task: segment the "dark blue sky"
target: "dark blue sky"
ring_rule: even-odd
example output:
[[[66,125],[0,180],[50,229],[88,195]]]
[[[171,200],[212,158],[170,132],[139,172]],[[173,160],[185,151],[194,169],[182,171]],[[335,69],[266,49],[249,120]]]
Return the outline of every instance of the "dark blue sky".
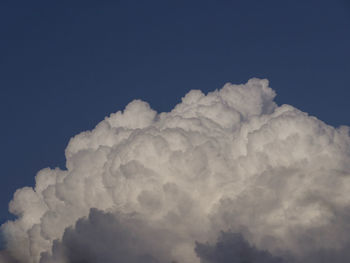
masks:
[[[7,211],[8,203],[17,188],[33,184],[36,172],[45,167],[64,167],[64,150],[70,137],[82,131],[92,128],[109,113],[122,109],[131,99],[140,98],[149,102],[153,108],[159,111],[169,111],[189,89],[200,89],[206,92],[222,87],[225,82],[242,83],[253,77],[269,78],[271,87],[277,91],[277,102],[290,104],[317,117],[334,126],[350,125],[350,83],[350,4],[348,0],[295,0],[291,1],[233,0],[183,0],[57,1],[12,1],[0,1],[0,31],[1,145],[0,224],[10,217]]]

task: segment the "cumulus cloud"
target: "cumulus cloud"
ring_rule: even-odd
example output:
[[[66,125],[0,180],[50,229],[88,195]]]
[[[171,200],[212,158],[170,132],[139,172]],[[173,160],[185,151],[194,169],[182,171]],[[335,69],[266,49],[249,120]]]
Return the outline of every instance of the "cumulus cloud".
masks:
[[[71,139],[66,149],[66,170],[45,168],[37,173],[35,188],[27,187],[17,190],[9,206],[12,213],[18,216],[17,220],[8,222],[1,226],[7,245],[7,251],[20,262],[33,263],[106,262],[177,262],[181,263],[220,262],[218,253],[223,253],[223,258],[234,256],[239,249],[244,249],[251,258],[264,258],[265,262],[280,259],[284,262],[315,262],[321,255],[333,262],[348,257],[350,218],[350,146],[349,127],[335,128],[289,105],[278,106],[274,101],[275,93],[268,85],[268,80],[252,79],[245,84],[239,85],[227,84],[221,89],[205,94],[198,90],[191,90],[171,112],[157,113],[145,102],[138,100],[131,102],[125,109],[107,117],[92,130],[80,133]],[[231,246],[233,253],[227,249],[221,250],[216,246],[217,242]],[[221,236],[222,231],[236,235]]]

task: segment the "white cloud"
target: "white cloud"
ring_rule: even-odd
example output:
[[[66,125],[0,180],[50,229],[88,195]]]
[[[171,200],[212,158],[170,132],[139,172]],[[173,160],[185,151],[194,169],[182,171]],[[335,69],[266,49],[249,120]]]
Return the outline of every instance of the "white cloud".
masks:
[[[277,106],[274,101],[275,93],[268,85],[268,80],[252,79],[243,85],[226,84],[222,89],[205,95],[199,90],[190,91],[171,112],[158,114],[146,103],[138,100],[130,103],[123,112],[117,112],[101,122],[91,131],[86,131],[72,138],[66,150],[67,170],[53,169],[43,169],[37,174],[35,189],[25,188],[17,190],[10,204],[10,211],[18,216],[17,221],[5,223],[2,227],[10,251],[21,262],[38,263],[43,252],[49,259],[54,242],[57,248],[65,245],[62,239],[65,232],[77,238],[72,229],[80,219],[89,217],[91,207],[112,215],[135,216],[157,235],[158,242],[152,244],[152,256],[184,263],[200,262],[194,250],[196,242],[215,242],[221,230],[239,232],[252,246],[281,257],[287,252],[297,258],[302,258],[317,251],[346,248],[350,240],[348,233],[350,222],[350,145],[349,128],[344,126],[337,129],[288,105]],[[138,234],[145,250],[150,249],[145,239],[153,240],[151,230],[146,233]],[[51,262],[61,262],[51,258]]]

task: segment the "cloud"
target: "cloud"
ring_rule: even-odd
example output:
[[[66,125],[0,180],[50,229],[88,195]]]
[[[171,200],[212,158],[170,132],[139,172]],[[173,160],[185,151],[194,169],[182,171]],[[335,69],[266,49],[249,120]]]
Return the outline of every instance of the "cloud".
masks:
[[[220,237],[215,245],[197,243],[195,250],[197,254],[201,259],[201,262],[206,263],[240,263],[244,262],[249,263],[282,263],[284,262],[282,258],[272,256],[269,252],[259,250],[249,244],[243,237],[240,233],[228,233],[222,232]]]
[[[8,251],[0,251],[0,263],[17,263],[19,262],[15,260]]]
[[[163,262],[153,256],[154,253],[159,257],[162,251],[156,251],[155,247],[161,247],[163,244],[157,244],[158,240],[152,240],[157,236],[157,231],[152,231],[153,237],[152,239],[144,234],[149,234],[146,229],[147,223],[141,221],[133,215],[125,216],[109,213],[105,213],[96,209],[91,209],[88,218],[79,219],[74,227],[71,227],[65,230],[63,237],[61,241],[57,240],[54,241],[52,254],[46,253],[42,255],[40,263],[59,262],[78,262],[93,263],[102,262],[106,263],[121,262],[139,263],[141,262],[150,263]]]
[[[310,261],[323,253],[330,258],[347,257],[350,221],[350,146],[349,127],[335,128],[289,105],[278,106],[274,101],[275,93],[268,85],[268,80],[252,79],[245,84],[239,85],[227,84],[222,88],[206,95],[198,90],[191,90],[171,112],[157,113],[145,102],[138,100],[131,102],[125,109],[107,117],[92,130],[80,133],[71,139],[66,149],[66,170],[44,168],[37,173],[35,188],[26,187],[17,190],[9,206],[11,212],[18,216],[17,220],[8,222],[1,226],[1,231],[6,239],[7,251],[22,263],[54,262],[69,263],[64,257],[80,257],[80,250],[88,251],[95,256],[106,255],[106,262],[116,256],[117,251],[129,251],[125,255],[135,261],[138,254],[161,262],[198,263],[205,255],[196,253],[196,244],[215,244],[221,233],[239,233],[242,237],[237,239],[252,253],[268,253],[272,258],[279,257],[297,262],[309,257]],[[138,247],[132,247],[129,234],[136,236]],[[112,255],[104,248],[111,248]],[[124,234],[124,242],[119,241]]]

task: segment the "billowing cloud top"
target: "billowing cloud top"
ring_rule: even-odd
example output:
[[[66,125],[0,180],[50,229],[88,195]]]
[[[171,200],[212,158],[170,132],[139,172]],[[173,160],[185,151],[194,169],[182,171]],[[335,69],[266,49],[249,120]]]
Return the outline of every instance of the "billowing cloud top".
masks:
[[[246,255],[251,262],[318,262],[320,254],[334,262],[348,257],[350,238],[350,140],[348,127],[334,128],[289,105],[277,106],[274,101],[275,93],[268,85],[268,80],[252,79],[243,85],[226,84],[223,88],[205,95],[199,90],[191,90],[171,112],[158,114],[145,102],[138,100],[131,102],[123,111],[112,114],[90,131],[83,132],[71,139],[66,149],[66,170],[45,168],[37,173],[35,189],[28,187],[17,190],[9,206],[12,213],[18,216],[18,220],[5,223],[1,228],[7,242],[7,252],[21,262],[40,263],[97,262],[175,262],[181,263],[212,262],[241,262],[236,255]]]

